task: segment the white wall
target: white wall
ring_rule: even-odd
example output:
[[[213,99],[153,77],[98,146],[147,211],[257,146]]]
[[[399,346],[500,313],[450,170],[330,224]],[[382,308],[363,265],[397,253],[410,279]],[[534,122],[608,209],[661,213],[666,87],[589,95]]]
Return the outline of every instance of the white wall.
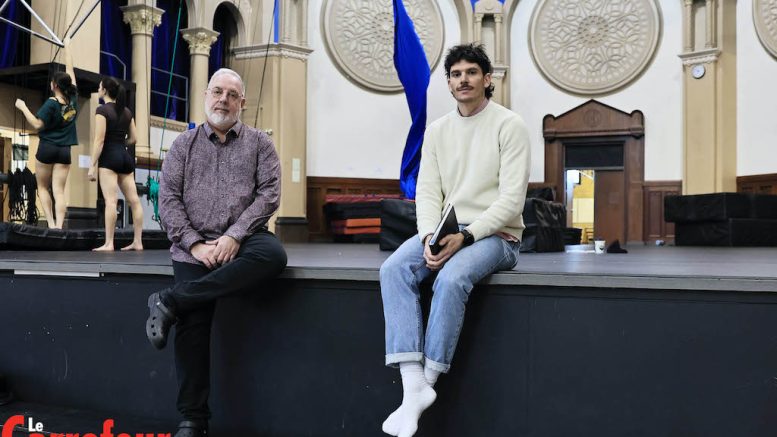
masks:
[[[326,50],[320,25],[323,0],[309,0],[309,43],[314,52],[310,55],[308,74],[308,110],[307,175],[312,176],[398,179],[404,146],[411,121],[404,93],[390,95],[367,91],[346,79],[333,63]],[[454,109],[454,101],[448,91],[441,59],[433,73],[428,94],[428,123]],[[453,0],[438,0],[445,25],[445,49],[460,42],[460,34],[458,20]]]
[[[677,55],[682,52],[682,39],[681,2],[674,0],[660,0],[663,30],[657,51],[647,71],[626,87],[610,95],[595,99],[628,113],[638,109],[644,113],[646,129],[645,144],[645,180],[682,180],[682,104],[682,64]],[[542,119],[547,113],[557,116],[587,101],[588,97],[575,96],[562,91],[550,84],[536,67],[530,53],[527,39],[530,20],[536,1],[525,0],[519,2],[512,22],[511,69],[511,91],[512,109],[523,117],[529,127],[532,144],[532,168],[530,180],[534,182],[544,181],[544,140],[542,136]]]
[[[777,88],[774,84],[774,80],[777,76],[777,60],[770,55],[762,45],[756,33],[753,17],[752,1],[738,1],[737,6],[737,85],[738,89],[737,102],[737,176],[772,173],[777,173],[777,127],[775,105],[777,101]]]

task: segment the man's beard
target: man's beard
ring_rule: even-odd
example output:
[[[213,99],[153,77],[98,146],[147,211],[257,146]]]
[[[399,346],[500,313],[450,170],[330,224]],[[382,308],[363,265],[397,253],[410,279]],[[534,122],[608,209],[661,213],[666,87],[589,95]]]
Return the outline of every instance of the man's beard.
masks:
[[[222,113],[217,111],[213,111],[206,106],[205,109],[206,116],[209,122],[213,125],[219,128],[226,128],[230,127],[236,123],[239,119],[240,113],[239,109],[236,114]]]

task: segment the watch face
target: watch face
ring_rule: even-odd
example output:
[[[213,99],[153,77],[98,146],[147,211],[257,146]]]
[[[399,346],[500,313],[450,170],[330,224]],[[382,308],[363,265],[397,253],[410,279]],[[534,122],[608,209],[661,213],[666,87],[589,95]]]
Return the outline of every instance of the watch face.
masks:
[[[705,66],[700,64],[698,65],[693,66],[692,71],[692,76],[697,79],[703,77],[706,71]]]

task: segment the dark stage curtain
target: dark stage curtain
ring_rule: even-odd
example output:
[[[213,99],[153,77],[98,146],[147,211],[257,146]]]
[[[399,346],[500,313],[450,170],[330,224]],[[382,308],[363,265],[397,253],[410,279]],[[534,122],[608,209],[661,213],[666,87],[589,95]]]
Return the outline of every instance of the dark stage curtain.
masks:
[[[16,66],[29,65],[30,34],[14,27],[4,22],[0,22],[0,68],[6,68]],[[23,6],[16,1],[11,1],[1,15],[8,20],[28,28],[30,27],[30,14]]]
[[[161,117],[165,116],[166,95],[170,78],[169,73],[171,66],[175,41],[174,36],[178,40],[174,63],[173,73],[189,78],[190,66],[188,43],[182,38],[181,34],[175,35],[179,10],[182,0],[157,0],[157,6],[165,11],[162,17],[162,24],[155,29],[152,48],[152,66],[163,71],[152,70],[151,77],[151,89],[163,94],[151,93],[151,114]],[[182,121],[188,121],[186,111],[185,102],[171,98],[169,102],[167,118]],[[178,77],[174,76],[172,82],[171,96],[175,96],[183,98],[187,96],[187,82]],[[180,31],[187,28],[187,9],[184,3],[181,13]]]
[[[119,8],[126,5],[128,1],[112,1],[102,1],[101,26],[101,51],[115,55],[125,64],[123,67],[117,59],[112,56],[101,54],[100,59],[100,73],[106,75],[121,79],[132,80],[131,73],[132,52],[131,31],[129,25],[123,22],[123,13]]]

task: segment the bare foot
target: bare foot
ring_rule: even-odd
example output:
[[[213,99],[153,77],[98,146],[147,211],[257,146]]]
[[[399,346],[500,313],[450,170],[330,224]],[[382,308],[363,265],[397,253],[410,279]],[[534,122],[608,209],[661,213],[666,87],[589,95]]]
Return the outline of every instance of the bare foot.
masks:
[[[143,247],[141,242],[133,242],[133,243],[120,249],[122,251],[129,251],[133,250],[136,251],[142,251]]]
[[[104,245],[97,248],[93,249],[93,251],[114,251],[114,246],[112,245],[104,244]]]

